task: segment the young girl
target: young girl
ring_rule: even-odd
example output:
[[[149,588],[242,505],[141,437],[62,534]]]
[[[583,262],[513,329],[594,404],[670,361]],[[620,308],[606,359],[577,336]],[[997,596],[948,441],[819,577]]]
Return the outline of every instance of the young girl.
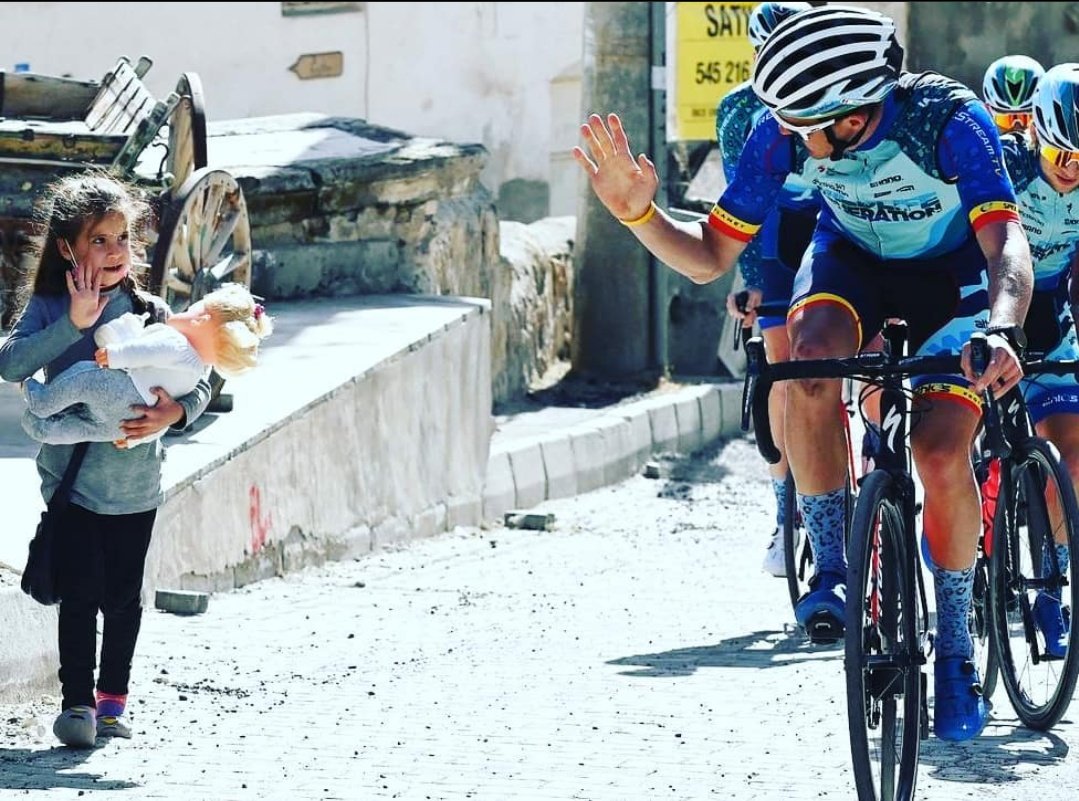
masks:
[[[132,736],[123,719],[133,655],[141,621],[141,590],[145,559],[157,509],[161,501],[161,443],[155,440],[143,446],[121,449],[108,442],[91,442],[71,492],[71,501],[59,520],[56,558],[62,599],[59,609],[58,636],[62,709],[53,726],[54,735],[67,746],[92,747],[96,736]],[[40,253],[38,263],[22,290],[29,297],[0,352],[0,378],[19,383],[43,368],[47,382],[73,364],[95,358],[94,332],[103,324],[128,312],[163,320],[170,314],[165,302],[139,291],[131,274],[133,231],[137,231],[148,209],[131,188],[106,173],[85,173],[61,178],[49,187],[39,210]],[[208,382],[201,380],[195,390],[177,399],[156,387],[157,404],[136,406],[122,430],[125,439],[149,437],[170,426],[182,428],[201,414],[211,397]],[[36,459],[46,503],[60,483],[74,446],[43,444]],[[97,653],[97,611],[104,615],[99,671],[95,688],[95,661]]]
[[[157,403],[153,387],[161,387],[174,397],[190,393],[212,366],[226,378],[240,374],[256,365],[259,342],[273,331],[271,319],[241,284],[226,284],[182,312],[171,315],[165,323],[145,326],[142,317],[128,313],[98,328],[94,338],[99,346],[93,362],[77,362],[45,385],[31,377],[22,384],[28,407],[22,421],[24,430],[36,441],[52,444],[66,444],[84,441],[113,441],[130,448],[147,440],[122,440],[121,424],[130,416],[131,405]]]

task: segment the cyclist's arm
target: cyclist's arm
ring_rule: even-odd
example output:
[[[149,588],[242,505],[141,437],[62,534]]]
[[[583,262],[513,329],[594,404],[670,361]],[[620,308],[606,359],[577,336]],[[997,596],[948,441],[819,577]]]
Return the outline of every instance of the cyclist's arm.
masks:
[[[982,104],[973,100],[959,109],[945,128],[938,153],[944,174],[954,176],[960,197],[987,263],[988,272],[990,324],[995,327],[1021,324],[1025,318],[1033,288],[1033,270],[1029,244],[1020,223],[1015,191],[1005,167],[1000,139],[995,126]]]

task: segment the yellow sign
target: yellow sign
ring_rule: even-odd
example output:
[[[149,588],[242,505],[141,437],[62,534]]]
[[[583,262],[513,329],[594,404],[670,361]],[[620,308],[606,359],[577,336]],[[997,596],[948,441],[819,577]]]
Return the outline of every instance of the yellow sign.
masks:
[[[676,66],[675,99],[677,140],[716,140],[715,115],[717,104],[733,87],[750,79],[752,74],[753,50],[748,38],[748,22],[750,13],[757,3],[716,2],[676,2]]]

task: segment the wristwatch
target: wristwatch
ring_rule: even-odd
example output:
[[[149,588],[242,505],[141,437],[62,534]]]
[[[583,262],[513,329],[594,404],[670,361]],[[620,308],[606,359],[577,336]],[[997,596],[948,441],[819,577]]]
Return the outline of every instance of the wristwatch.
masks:
[[[1011,325],[1009,326],[1002,326],[990,327],[986,329],[986,336],[996,334],[1002,336],[1009,344],[1018,356],[1022,356],[1026,350],[1027,344],[1027,338],[1024,330],[1021,325]]]

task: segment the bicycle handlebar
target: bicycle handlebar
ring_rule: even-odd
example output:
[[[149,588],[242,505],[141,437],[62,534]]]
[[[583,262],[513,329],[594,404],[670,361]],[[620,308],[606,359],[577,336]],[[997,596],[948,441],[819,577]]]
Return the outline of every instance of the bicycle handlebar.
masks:
[[[753,311],[757,314],[758,318],[764,316],[785,316],[789,310],[789,303],[780,301],[774,301],[766,303],[761,303]],[[736,352],[739,347],[739,341],[746,342],[752,337],[752,326],[738,325],[735,329],[732,346]],[[736,293],[734,303],[741,313],[747,313],[746,305],[750,294],[746,289]]]
[[[746,342],[747,367],[742,408],[742,430],[748,432],[751,420],[756,435],[758,451],[771,464],[778,463],[781,455],[772,438],[768,412],[768,397],[772,384],[778,381],[817,378],[833,379],[854,378],[869,382],[888,377],[909,377],[942,373],[955,373],[960,371],[960,356],[951,354],[904,357],[896,359],[883,352],[865,352],[855,356],[784,362],[769,365],[766,359],[761,338],[755,337]]]

